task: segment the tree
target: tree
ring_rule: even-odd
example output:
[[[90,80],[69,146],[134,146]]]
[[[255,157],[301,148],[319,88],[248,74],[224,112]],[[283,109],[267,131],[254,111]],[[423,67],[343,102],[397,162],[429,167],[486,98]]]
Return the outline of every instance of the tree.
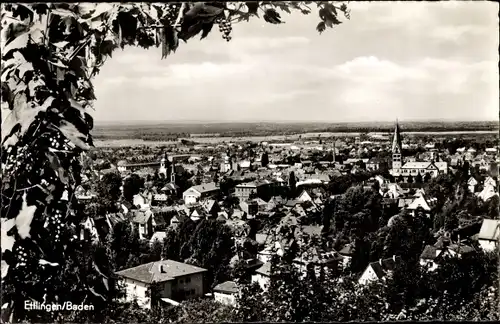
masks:
[[[249,198],[247,199],[252,200],[258,198],[257,193],[255,191],[251,191],[249,195]]]
[[[267,152],[264,152],[262,155],[261,159],[261,163],[262,167],[266,167],[269,163],[269,157]]]
[[[296,181],[295,174],[292,170],[289,175],[288,185],[289,187],[290,193],[290,197],[295,197],[297,189],[296,186]]]
[[[259,17],[259,10],[267,23],[282,24],[282,18],[277,10],[310,13],[311,9],[303,2],[290,4],[261,2],[204,4],[183,2],[158,4],[100,3],[2,4],[2,78],[2,100],[12,112],[2,124],[3,163],[6,171],[2,176],[2,216],[12,224],[22,220],[30,234],[8,232],[9,245],[1,250],[19,255],[21,246],[29,250],[30,267],[14,258],[8,260],[7,276],[14,278],[18,290],[35,291],[24,286],[33,273],[42,273],[49,278],[55,271],[43,271],[38,259],[47,254],[56,253],[53,259],[63,266],[75,247],[69,241],[81,219],[66,217],[56,229],[42,224],[59,222],[60,215],[74,213],[74,190],[80,183],[81,166],[78,156],[93,145],[91,133],[94,121],[88,111],[95,99],[92,81],[114,49],[127,46],[161,47],[163,59],[179,47],[179,39],[186,41],[199,34],[205,39],[215,22],[220,25],[224,39],[230,40],[231,21],[247,21],[252,17]],[[328,27],[340,24],[339,13],[349,17],[348,6],[318,3],[321,21],[315,28],[321,33]],[[96,283],[82,282],[80,288],[92,296]],[[13,321],[21,321],[26,313],[18,306],[18,313],[11,313]],[[8,300],[9,310],[14,309],[13,301]],[[47,282],[47,289],[52,288],[43,277],[40,282]],[[55,301],[57,296],[53,296],[47,303]],[[54,250],[55,245],[63,248]]]
[[[120,175],[116,173],[106,173],[103,177],[99,183],[97,189],[97,193],[99,202],[103,207],[105,212],[116,212],[116,205],[121,195],[121,191],[122,181]]]
[[[144,188],[145,182],[141,177],[136,174],[132,174],[131,176],[125,179],[123,186],[123,195],[125,199],[125,200],[130,202],[132,201],[134,196],[140,192],[140,190]]]
[[[419,172],[415,178],[415,183],[419,184],[423,182],[423,178],[421,174]]]

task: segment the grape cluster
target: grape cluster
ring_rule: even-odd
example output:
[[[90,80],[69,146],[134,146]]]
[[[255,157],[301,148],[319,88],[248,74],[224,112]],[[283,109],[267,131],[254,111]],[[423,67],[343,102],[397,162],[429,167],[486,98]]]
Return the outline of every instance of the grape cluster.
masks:
[[[26,266],[27,258],[28,255],[26,251],[23,246],[19,245],[17,245],[16,251],[15,256],[16,254],[16,261],[17,267],[22,267]]]
[[[10,170],[16,171],[24,167],[26,171],[31,171],[32,167],[30,162],[33,156],[27,146],[23,146],[21,147],[17,147],[16,149],[8,151],[7,158],[5,164],[5,171],[12,171]]]
[[[51,233],[54,234],[54,240],[57,244],[59,242],[61,237],[60,238],[63,228],[63,214],[61,210],[57,209],[55,209],[52,216],[47,218],[45,225],[46,229],[48,227]]]
[[[219,19],[215,22],[217,22],[219,26],[219,31],[223,34],[222,37],[224,39],[227,41],[230,41],[232,37],[230,36],[232,29],[231,23],[229,20],[225,19]]]
[[[172,4],[167,4],[165,16],[167,20],[171,23],[174,23],[176,20],[180,9],[180,5],[177,3],[170,3]]]

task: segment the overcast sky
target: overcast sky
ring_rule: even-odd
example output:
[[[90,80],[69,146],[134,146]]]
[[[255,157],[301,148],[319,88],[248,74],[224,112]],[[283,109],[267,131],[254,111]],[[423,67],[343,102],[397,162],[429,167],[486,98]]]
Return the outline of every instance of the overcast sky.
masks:
[[[487,1],[465,2],[425,2],[415,3],[351,2],[351,19],[333,29],[328,29],[320,36],[315,29],[319,19],[316,12],[306,16],[296,13],[284,16],[285,24],[271,25],[258,18],[233,26],[233,41],[223,41],[217,27],[204,41],[194,39],[180,45],[176,53],[161,61],[161,49],[129,48],[115,51],[94,82],[97,99],[94,115],[96,123],[115,121],[329,121],[334,122],[353,121],[432,120],[498,120],[499,99],[498,64],[498,5]]]

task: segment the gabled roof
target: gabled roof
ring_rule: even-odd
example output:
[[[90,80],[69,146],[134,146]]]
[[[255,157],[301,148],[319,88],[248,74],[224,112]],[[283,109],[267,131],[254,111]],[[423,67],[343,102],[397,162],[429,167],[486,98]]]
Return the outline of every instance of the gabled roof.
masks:
[[[451,244],[449,247],[449,249],[461,255],[473,252],[475,251],[473,247],[463,244],[459,243],[457,244]]]
[[[398,262],[400,262],[400,258],[401,257],[397,256],[394,258],[389,258],[378,261],[373,262],[368,265],[373,269],[373,270],[378,278],[380,279],[384,277],[387,273],[394,270]]]
[[[421,253],[420,258],[420,259],[427,260],[432,260],[436,259],[437,255],[437,248],[431,245],[426,245],[423,252]]]
[[[161,190],[162,191],[171,191],[179,189],[180,187],[175,184],[176,183],[169,182],[171,183],[167,183]]]
[[[198,273],[206,272],[207,270],[202,268],[179,262],[171,260],[165,260],[161,261],[151,262],[135,267],[116,272],[116,274],[122,277],[131,279],[148,284],[155,282],[162,282],[174,280],[175,278]],[[163,272],[161,271],[160,266],[162,266]]]
[[[208,199],[201,202],[201,205],[206,212],[211,212],[212,209],[216,203],[216,201],[212,199]]]
[[[223,293],[234,294],[238,293],[239,290],[237,284],[233,281],[226,281],[214,287],[214,292],[219,292]]]
[[[209,183],[207,183],[191,187],[187,190],[194,190],[200,193],[212,192],[213,191],[219,190],[219,187],[213,182]]]
[[[500,234],[500,220],[486,219],[484,219],[477,239],[484,240],[494,241],[498,240],[498,238]]]
[[[438,199],[434,198],[427,198],[423,195],[421,195],[411,202],[407,208],[407,209],[411,210],[415,210],[421,207],[426,211],[430,211],[435,205]]]
[[[144,211],[137,210],[133,210],[132,212],[131,210],[132,216],[132,222],[140,224],[145,224],[153,214],[152,213],[150,210]]]
[[[256,273],[266,276],[270,276],[271,272],[270,271],[271,263],[269,262],[265,262],[261,267],[256,270],[255,269]]]
[[[352,256],[354,253],[354,248],[352,244],[347,244],[339,251],[339,255],[340,254],[344,256]]]

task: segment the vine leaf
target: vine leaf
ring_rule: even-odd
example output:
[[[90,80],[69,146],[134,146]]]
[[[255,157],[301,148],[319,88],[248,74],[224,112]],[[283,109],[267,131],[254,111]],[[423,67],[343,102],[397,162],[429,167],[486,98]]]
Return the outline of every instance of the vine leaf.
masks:
[[[177,32],[172,26],[167,26],[162,29],[161,35],[162,49],[162,59],[168,56],[171,52],[175,52],[179,44],[179,40]]]
[[[44,103],[40,106],[28,109],[25,108],[26,102],[26,96],[24,93],[20,93],[14,100],[17,100],[15,107],[6,118],[2,124],[2,142],[11,144],[13,142],[11,141],[6,142],[7,136],[16,125],[20,125],[19,137],[20,135],[21,137],[31,124],[39,112],[43,112],[47,110],[51,105],[55,97],[50,97],[46,99]]]
[[[50,151],[46,153],[46,154],[49,161],[53,170],[57,173],[59,178],[63,184],[68,184],[68,177],[67,177],[65,169],[61,166],[59,159],[55,153],[51,151]]]
[[[280,14],[274,9],[271,8],[266,10],[264,16],[263,16],[265,21],[272,24],[280,24],[282,23]]]
[[[16,225],[19,236],[23,239],[30,237],[31,223],[37,208],[37,207],[33,205],[28,207],[26,200],[27,193],[25,192],[22,199],[22,207],[18,215],[15,220]]]
[[[68,122],[64,121],[62,121],[60,127],[58,127],[63,134],[74,144],[80,148],[84,150],[88,150],[90,148],[82,139],[86,138],[87,137],[80,132],[79,132],[76,127],[72,124]]]
[[[326,22],[322,21],[319,23],[318,24],[316,28],[317,30],[320,34],[325,31],[326,27],[325,23]]]
[[[1,221],[1,248],[2,254],[7,250],[12,250],[12,248],[15,242],[15,238],[13,236],[9,236],[7,233],[15,226],[15,219],[10,219],[2,218]]]
[[[213,25],[213,23],[202,24],[202,32],[201,39],[202,39],[206,38],[212,29]]]
[[[248,9],[248,13],[252,15],[254,15],[258,17],[258,10],[259,6],[258,2],[247,2],[245,3]]]

